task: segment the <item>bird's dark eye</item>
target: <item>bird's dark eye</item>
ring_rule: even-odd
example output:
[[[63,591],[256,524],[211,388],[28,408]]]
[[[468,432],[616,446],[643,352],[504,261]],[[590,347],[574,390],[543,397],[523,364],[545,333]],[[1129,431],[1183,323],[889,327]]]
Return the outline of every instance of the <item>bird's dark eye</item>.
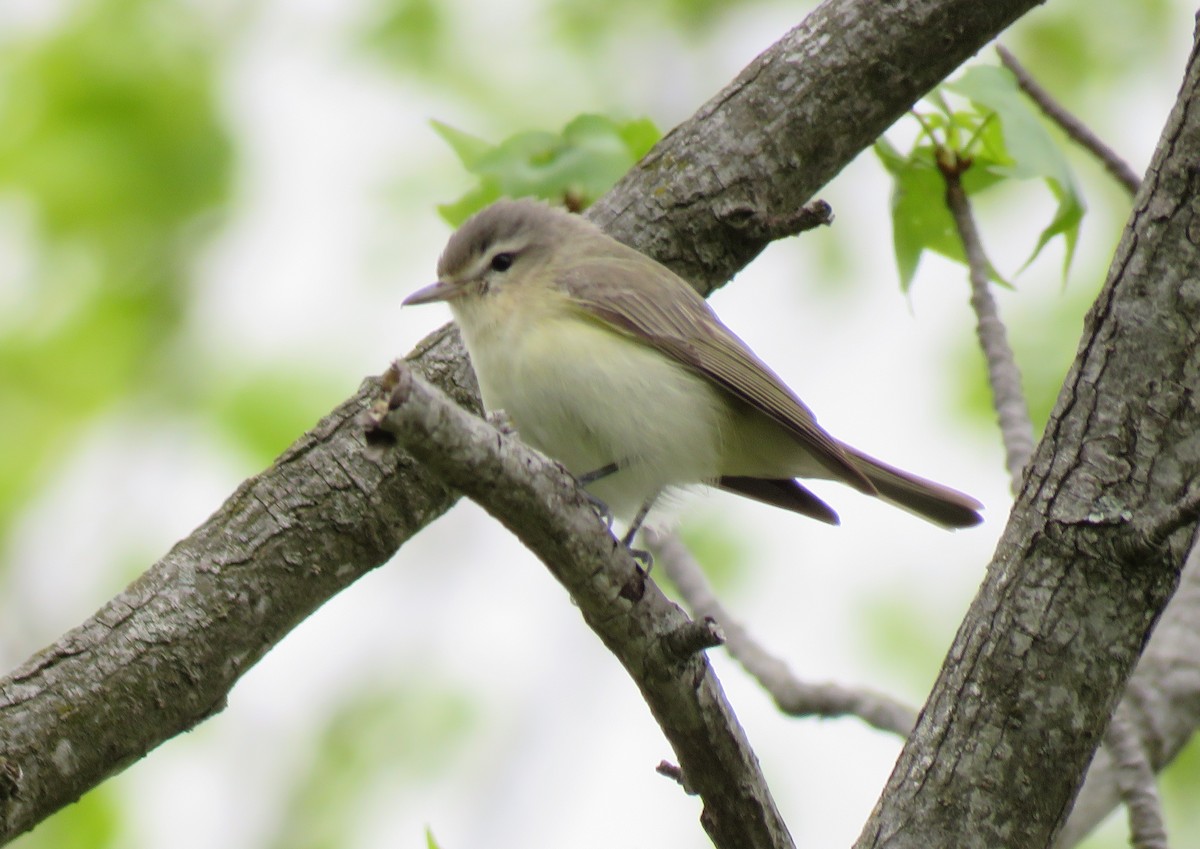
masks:
[[[507,252],[501,252],[492,257],[490,264],[491,269],[497,272],[502,272],[506,271],[512,266],[514,259],[513,253]]]

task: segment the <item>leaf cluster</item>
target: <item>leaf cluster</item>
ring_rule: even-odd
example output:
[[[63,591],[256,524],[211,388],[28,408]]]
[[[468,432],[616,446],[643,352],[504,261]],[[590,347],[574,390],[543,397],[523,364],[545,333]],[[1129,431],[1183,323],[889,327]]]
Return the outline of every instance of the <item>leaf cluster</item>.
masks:
[[[875,144],[875,152],[894,180],[891,201],[894,249],[903,292],[911,287],[922,254],[928,250],[965,265],[963,246],[944,198],[946,189],[944,169],[952,169],[969,198],[1007,180],[1041,180],[1057,201],[1053,219],[1044,227],[1022,268],[1027,267],[1050,241],[1061,234],[1065,243],[1064,276],[1074,253],[1085,208],[1062,149],[1018,87],[1014,76],[1005,68],[980,65],[970,68],[958,79],[935,90],[913,114],[920,126],[918,137],[908,152],[901,152],[883,137]],[[992,277],[1001,283],[1005,279],[993,269]]]

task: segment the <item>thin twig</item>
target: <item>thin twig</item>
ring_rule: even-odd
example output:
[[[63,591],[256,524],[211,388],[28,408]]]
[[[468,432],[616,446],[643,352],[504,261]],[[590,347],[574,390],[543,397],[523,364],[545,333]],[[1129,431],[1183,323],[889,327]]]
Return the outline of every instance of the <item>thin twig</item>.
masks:
[[[1177,502],[1145,524],[1140,530],[1141,542],[1146,548],[1155,548],[1164,544],[1171,535],[1181,528],[1195,525],[1200,516],[1200,488],[1189,492]]]
[[[1037,83],[1011,52],[1002,45],[996,44],[996,49],[1004,66],[1014,75],[1020,88],[1035,102],[1045,115],[1061,127],[1068,136],[1099,159],[1105,169],[1133,196],[1138,189],[1142,181],[1132,167],[1103,142],[1077,118],[1066,110]]]
[[[1113,757],[1118,785],[1129,816],[1130,842],[1133,849],[1169,849],[1160,800],[1157,790],[1155,773],[1134,724],[1128,719],[1126,706],[1123,702],[1118,707],[1104,736],[1104,744]]]
[[[821,226],[830,226],[834,218],[833,209],[827,201],[817,199],[786,215],[769,215],[754,205],[746,203],[737,203],[727,209],[719,208],[713,211],[720,219],[745,234],[770,241],[798,235]]]
[[[1006,464],[1013,493],[1018,491],[1023,473],[1032,455],[1034,444],[1033,429],[1021,382],[1021,376],[994,298],[989,289],[989,263],[984,253],[966,194],[962,187],[960,177],[965,165],[952,154],[943,151],[938,163],[946,183],[946,201],[961,239],[968,264],[972,294],[970,301],[977,318],[977,334],[987,362],[988,375],[1006,454]]]
[[[695,617],[711,617],[722,627],[727,651],[764,687],[785,714],[800,717],[815,716],[827,718],[854,715],[875,728],[906,736],[915,723],[916,710],[889,696],[868,690],[845,687],[831,683],[816,684],[798,679],[784,661],[768,652],[748,632],[744,626],[730,615],[716,598],[699,565],[676,534],[661,534],[648,529],[643,533],[658,565],[672,581]]]

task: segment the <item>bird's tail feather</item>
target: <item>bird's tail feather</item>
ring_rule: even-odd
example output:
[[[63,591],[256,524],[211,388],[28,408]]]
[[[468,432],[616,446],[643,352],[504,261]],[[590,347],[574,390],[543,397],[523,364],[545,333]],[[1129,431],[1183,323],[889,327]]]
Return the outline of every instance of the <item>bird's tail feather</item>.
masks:
[[[856,466],[876,488],[880,498],[947,529],[970,527],[983,522],[979,511],[983,505],[975,499],[961,492],[894,467],[873,458],[847,445],[842,445]]]

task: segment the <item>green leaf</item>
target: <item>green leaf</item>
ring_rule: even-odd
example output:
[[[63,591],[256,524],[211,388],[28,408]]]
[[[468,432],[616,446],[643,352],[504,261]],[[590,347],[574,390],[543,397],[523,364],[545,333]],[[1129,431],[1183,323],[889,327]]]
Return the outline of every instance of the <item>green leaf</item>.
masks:
[[[427,849],[441,849],[440,845],[435,838],[431,828],[427,827],[426,830],[426,839]]]
[[[923,131],[914,149],[905,156],[884,140],[876,144],[876,153],[894,180],[892,198],[894,248],[903,291],[909,290],[923,251],[932,250],[955,261],[966,263],[960,240],[944,198],[945,181],[934,163],[938,144],[964,157],[970,157],[970,166],[961,175],[962,190],[971,197],[1006,179],[1043,179],[1057,201],[1057,209],[1049,225],[1043,229],[1025,266],[1032,262],[1055,236],[1063,236],[1065,247],[1064,276],[1073,257],[1084,209],[1062,151],[1044,126],[1039,114],[1029,105],[1008,70],[988,65],[969,69],[960,79],[943,87],[970,100],[974,108],[954,110],[939,90],[926,98],[933,110],[919,116]],[[992,267],[988,274],[999,284],[1008,285]]]
[[[658,129],[647,119],[619,122],[602,115],[585,114],[574,119],[557,134],[546,131],[527,131],[515,134],[495,145],[442,123],[434,122],[434,128],[451,146],[467,170],[479,178],[479,183],[456,201],[439,207],[441,215],[454,226],[499,196],[533,196],[581,208],[589,205],[608,189],[652,147],[659,137]]]
[[[440,121],[431,120],[430,124],[442,139],[446,141],[468,171],[473,171],[480,158],[490,151],[493,147],[490,143],[478,137]]]
[[[962,246],[945,201],[945,182],[933,163],[933,149],[929,146],[919,147],[906,157],[902,155],[883,138],[874,145],[876,153],[893,178],[891,203],[894,249],[903,293],[909,290],[924,250],[932,250],[959,262],[965,262]]]
[[[1064,236],[1065,252],[1063,271],[1065,277],[1073,258],[1079,234],[1081,223],[1085,208],[1080,199],[1071,187],[1065,189],[1055,181],[1047,180],[1048,186],[1059,202],[1056,213],[1050,224],[1042,231],[1033,251],[1021,268],[1028,266],[1051,239],[1060,234]]]
[[[655,124],[648,118],[632,119],[622,124],[617,125],[618,132],[631,156],[636,160],[643,158],[659,140],[662,134]]]
[[[496,180],[484,178],[476,188],[471,190],[455,201],[445,204],[439,204],[436,209],[443,219],[455,229],[476,212],[484,208],[504,195]]]
[[[1048,131],[1039,115],[1020,90],[1013,75],[1005,68],[994,66],[977,66],[967,70],[961,78],[946,85],[947,89],[965,96],[975,104],[994,112],[999,119],[1008,166],[998,162],[993,169],[1006,176],[1021,179],[1039,178],[1045,181],[1058,202],[1057,210],[1050,224],[1043,230],[1031,255],[1025,262],[1026,266],[1034,260],[1049,241],[1057,235],[1063,235],[1066,248],[1064,276],[1073,257],[1085,205],[1076,190],[1073,178],[1063,151]]]

